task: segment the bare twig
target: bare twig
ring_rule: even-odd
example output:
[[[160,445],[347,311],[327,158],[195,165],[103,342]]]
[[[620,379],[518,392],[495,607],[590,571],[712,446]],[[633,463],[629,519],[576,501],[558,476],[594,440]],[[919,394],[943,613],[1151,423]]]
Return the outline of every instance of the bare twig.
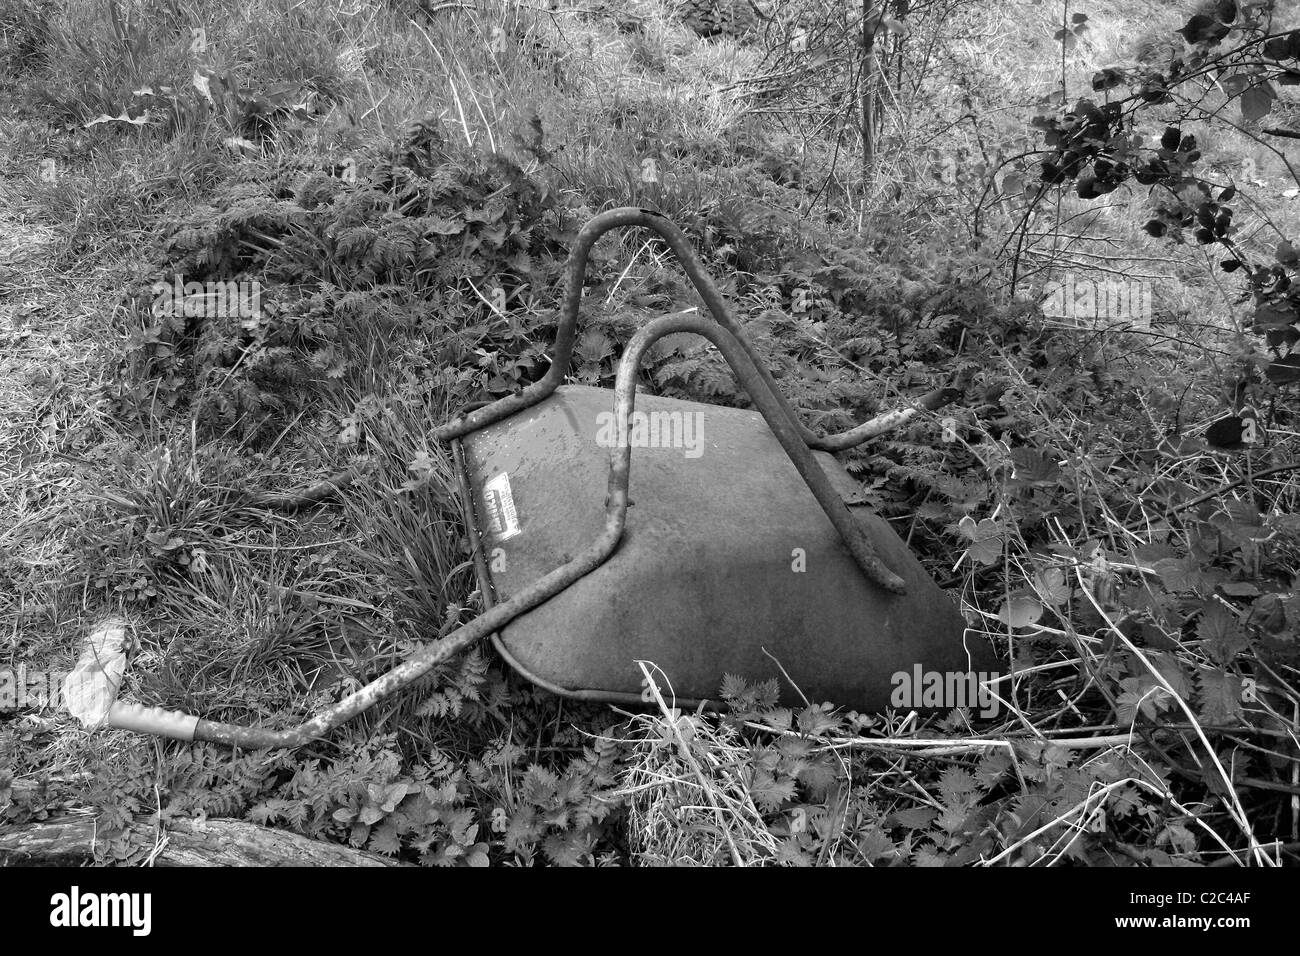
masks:
[[[368,462],[350,467],[323,480],[284,492],[267,492],[251,495],[247,503],[253,507],[292,512],[317,504],[340,493],[348,487],[369,468]]]

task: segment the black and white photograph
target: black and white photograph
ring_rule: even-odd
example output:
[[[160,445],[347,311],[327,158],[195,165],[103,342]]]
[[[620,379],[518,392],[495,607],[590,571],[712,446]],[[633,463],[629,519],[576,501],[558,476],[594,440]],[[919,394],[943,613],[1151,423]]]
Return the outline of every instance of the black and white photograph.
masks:
[[[0,0],[0,917],[5,925],[184,940],[186,903],[220,885],[202,871],[244,869],[247,897],[428,887],[419,868],[1000,870],[979,913],[1049,902],[1089,872],[1084,930],[1186,929],[1231,946],[1270,882],[1240,872],[1300,864],[1300,0]],[[855,883],[875,907],[905,906],[941,885],[920,876]],[[303,868],[291,881],[254,871]]]

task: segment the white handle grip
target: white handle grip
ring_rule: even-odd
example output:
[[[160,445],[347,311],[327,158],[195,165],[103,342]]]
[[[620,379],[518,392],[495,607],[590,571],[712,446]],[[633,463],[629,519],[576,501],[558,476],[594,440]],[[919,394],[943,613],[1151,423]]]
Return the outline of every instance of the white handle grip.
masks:
[[[109,711],[105,725],[117,728],[192,742],[199,718],[176,710],[166,710],[161,707],[146,707],[141,704],[115,702]]]

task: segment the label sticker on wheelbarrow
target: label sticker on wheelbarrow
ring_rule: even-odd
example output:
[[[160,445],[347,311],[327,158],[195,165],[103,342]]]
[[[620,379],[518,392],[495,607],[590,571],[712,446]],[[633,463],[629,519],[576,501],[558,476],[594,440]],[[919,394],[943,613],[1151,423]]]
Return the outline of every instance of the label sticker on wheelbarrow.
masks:
[[[495,536],[497,540],[505,540],[521,532],[507,472],[494,477],[485,483],[483,492],[489,532]]]

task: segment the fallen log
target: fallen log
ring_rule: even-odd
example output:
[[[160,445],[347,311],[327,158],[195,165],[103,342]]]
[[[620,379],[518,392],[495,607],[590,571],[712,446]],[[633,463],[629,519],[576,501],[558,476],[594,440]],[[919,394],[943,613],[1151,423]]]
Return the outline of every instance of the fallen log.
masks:
[[[236,820],[176,820],[167,821],[161,828],[152,823],[135,823],[127,830],[133,842],[144,847],[154,846],[149,861],[156,866],[199,867],[337,866],[364,867],[400,866],[404,864],[377,854]],[[0,866],[75,866],[95,862],[97,844],[102,852],[105,840],[94,815],[70,816],[0,829]]]

